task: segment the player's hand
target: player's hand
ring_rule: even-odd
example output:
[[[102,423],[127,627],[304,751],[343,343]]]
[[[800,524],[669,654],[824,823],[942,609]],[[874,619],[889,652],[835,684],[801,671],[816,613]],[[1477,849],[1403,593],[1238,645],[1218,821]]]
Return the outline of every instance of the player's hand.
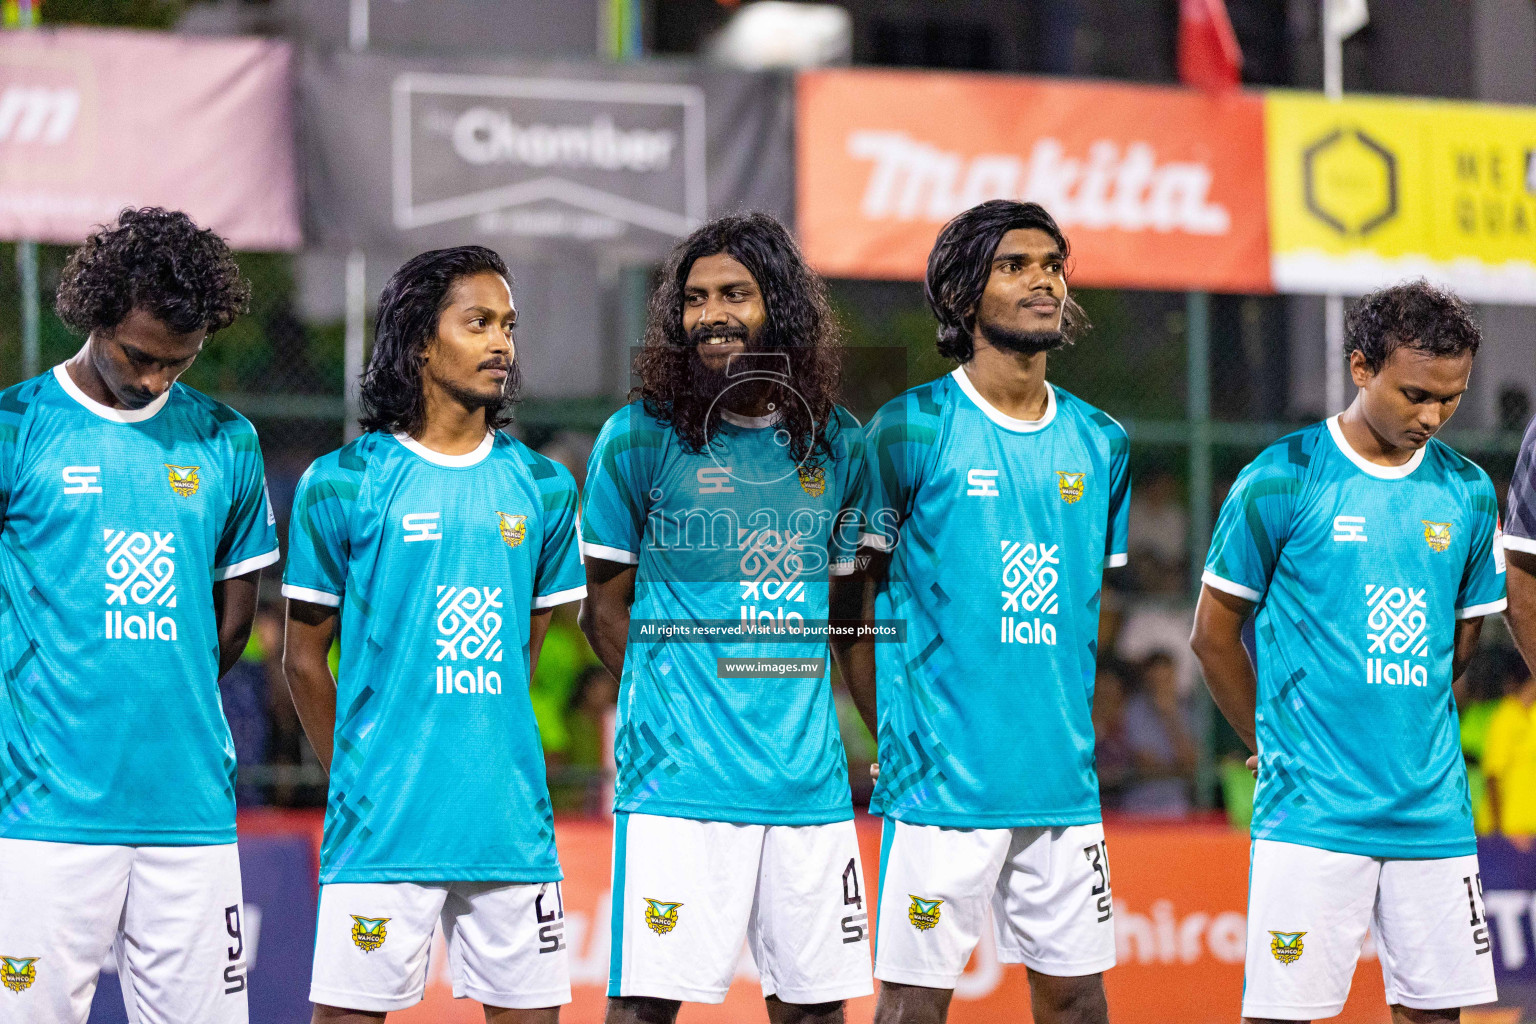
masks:
[[[1256,779],[1258,775],[1258,755],[1252,755],[1245,762],[1246,766],[1251,772]]]
[[[872,781],[878,781],[880,770],[878,762],[870,764],[870,776]]]

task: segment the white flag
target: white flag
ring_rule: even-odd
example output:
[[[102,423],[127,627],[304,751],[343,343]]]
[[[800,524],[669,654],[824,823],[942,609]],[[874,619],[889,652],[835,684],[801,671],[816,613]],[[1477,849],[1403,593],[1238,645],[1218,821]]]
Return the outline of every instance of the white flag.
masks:
[[[1369,20],[1367,0],[1324,0],[1324,34],[1341,40],[1346,39],[1365,26]]]

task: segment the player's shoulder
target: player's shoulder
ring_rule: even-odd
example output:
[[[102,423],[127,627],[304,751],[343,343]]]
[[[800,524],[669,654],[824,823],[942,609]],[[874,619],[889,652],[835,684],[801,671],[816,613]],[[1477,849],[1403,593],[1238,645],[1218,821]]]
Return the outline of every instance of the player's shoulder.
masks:
[[[1492,498],[1496,515],[1497,495],[1490,477],[1482,467],[1437,438],[1431,438],[1426,446],[1425,464],[1434,473],[1456,487],[1463,488],[1471,500]]]
[[[606,451],[616,447],[621,450],[639,447],[662,447],[665,443],[668,427],[661,423],[647,408],[643,400],[636,400],[621,407],[608,418],[599,434],[596,447]]]
[[[1326,423],[1321,421],[1283,436],[1263,449],[1244,469],[1239,477],[1239,482],[1273,479],[1303,480],[1313,469],[1322,451],[1322,445],[1332,443],[1328,437]]]
[[[368,431],[339,448],[318,457],[310,465],[301,479],[299,487],[301,491],[323,485],[355,488],[360,485],[371,464],[387,455],[391,447],[400,447],[387,434]]]
[[[1051,384],[1057,407],[1057,415],[1071,419],[1083,429],[1101,436],[1115,453],[1128,451],[1128,434],[1122,424],[1107,412],[1061,387]]]
[[[193,421],[194,425],[209,433],[240,443],[242,438],[253,443],[257,436],[255,427],[245,416],[230,406],[178,381],[173,385],[170,400],[183,416]]]
[[[53,374],[49,372],[18,383],[0,391],[0,442],[14,440],[14,432],[34,407],[45,388],[49,387]]]
[[[946,404],[954,400],[951,392],[959,393],[948,373],[936,379],[909,389],[882,405],[865,428],[866,437],[870,442],[887,444],[897,441],[932,441],[942,421]]]
[[[547,506],[549,497],[575,496],[577,490],[574,477],[570,470],[558,461],[536,451],[519,439],[503,432],[497,432],[491,457],[511,460],[523,470],[545,498]]]

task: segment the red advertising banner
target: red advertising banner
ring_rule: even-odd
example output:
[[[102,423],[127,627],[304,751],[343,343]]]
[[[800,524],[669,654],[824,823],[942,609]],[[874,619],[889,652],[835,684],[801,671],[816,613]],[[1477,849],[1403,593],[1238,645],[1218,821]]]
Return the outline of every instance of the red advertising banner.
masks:
[[[801,73],[797,82],[797,218],[804,249],[817,269],[830,276],[920,280],[937,231],[952,215],[989,198],[1019,198],[1041,202],[1061,224],[1073,247],[1072,278],[1086,286],[1241,292],[1271,292],[1267,230],[1262,100],[1256,95],[929,72],[842,70]]]
[[[253,39],[201,39],[153,33],[81,29],[0,32],[0,238],[75,243],[127,206],[158,205],[183,210],[202,226],[215,230],[239,250],[292,250],[300,245],[299,195],[294,160],[289,46],[282,42]]]

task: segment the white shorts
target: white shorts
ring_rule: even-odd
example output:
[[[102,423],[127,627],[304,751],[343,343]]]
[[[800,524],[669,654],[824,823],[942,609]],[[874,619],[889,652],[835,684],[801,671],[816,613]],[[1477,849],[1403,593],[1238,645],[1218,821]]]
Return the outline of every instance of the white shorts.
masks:
[[[1488,925],[1484,909],[1476,855],[1434,859],[1381,859],[1259,839],[1252,844],[1243,1016],[1305,1021],[1337,1015],[1344,1007],[1367,928],[1372,930],[1384,977],[1387,1003],[1417,1009],[1446,1009],[1495,1001],[1496,995]]]
[[[724,1001],[745,938],[760,973],[763,993],[792,1004],[819,1004],[872,994],[866,893],[853,820],[808,826],[738,824],[631,813],[615,815],[611,958],[608,994],[712,1003]]]
[[[321,886],[310,1001],[340,1009],[385,1012],[407,1008],[423,1000],[434,926],[441,920],[455,998],[471,998],[493,1007],[527,1009],[555,1006],[570,1002],[569,960],[564,935],[563,899],[558,882],[519,884],[493,882],[427,884],[392,882],[384,883],[334,883]]]
[[[0,1019],[40,1024],[83,1024],[87,1019],[100,971],[109,954],[115,954],[128,1020],[134,1024],[192,1021],[211,1024],[245,1024],[248,1019],[245,939],[239,861],[235,844],[169,847],[80,844],[0,838]]]
[[[999,962],[1023,964],[1045,975],[1068,977],[1097,974],[1113,966],[1116,958],[1108,857],[1101,823],[1055,828],[962,829],[910,824],[887,818],[883,828],[875,974],[882,981],[953,990],[980,936],[987,910],[991,907]]]

